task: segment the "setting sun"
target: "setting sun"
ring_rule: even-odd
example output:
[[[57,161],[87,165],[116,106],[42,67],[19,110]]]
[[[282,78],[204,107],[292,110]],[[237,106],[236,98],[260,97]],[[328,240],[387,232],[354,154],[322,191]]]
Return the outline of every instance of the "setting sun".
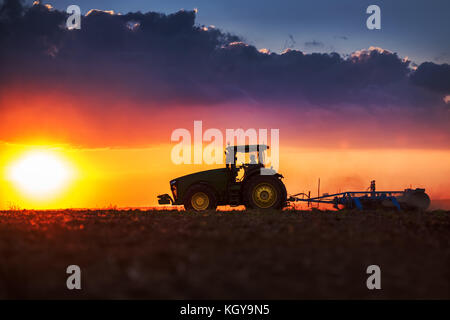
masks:
[[[52,153],[47,151],[34,151],[26,154],[11,165],[9,172],[10,179],[16,186],[19,190],[31,196],[38,196],[40,197],[55,194],[66,185],[70,177],[70,171],[68,166],[63,159]]]

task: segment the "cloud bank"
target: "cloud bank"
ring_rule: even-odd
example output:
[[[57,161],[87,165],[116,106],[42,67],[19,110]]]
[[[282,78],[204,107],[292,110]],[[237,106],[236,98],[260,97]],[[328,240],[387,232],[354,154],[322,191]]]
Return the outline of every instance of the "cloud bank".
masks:
[[[450,65],[427,62],[414,68],[409,61],[388,50],[373,48],[356,52],[349,56],[342,56],[336,53],[318,53],[306,54],[300,51],[288,49],[281,54],[260,50],[243,42],[239,37],[216,28],[196,25],[196,11],[181,11],[167,15],[155,12],[118,14],[94,10],[82,17],[80,30],[65,29],[67,14],[38,3],[28,8],[16,0],[4,0],[0,10],[0,98],[6,97],[12,88],[26,88],[30,94],[69,91],[76,97],[99,95],[140,100],[144,109],[163,110],[177,104],[187,108],[200,105],[212,108],[226,104],[250,105],[265,108],[276,105],[278,109],[296,112],[323,110],[336,113],[354,114],[392,112],[406,116],[414,126],[415,120],[422,128],[437,128],[442,135],[441,141],[448,142],[449,106],[443,99],[450,94]],[[108,103],[89,106],[92,112],[108,112]],[[0,112],[6,112],[11,105],[1,103]],[[364,121],[362,115],[357,121]]]

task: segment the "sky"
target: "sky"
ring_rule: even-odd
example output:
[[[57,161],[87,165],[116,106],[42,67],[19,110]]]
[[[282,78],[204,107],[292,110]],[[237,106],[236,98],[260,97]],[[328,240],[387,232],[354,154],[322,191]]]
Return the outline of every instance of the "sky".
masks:
[[[312,1],[296,0],[263,1],[255,0],[223,0],[170,0],[133,0],[129,1],[113,0],[59,0],[50,3],[56,8],[63,10],[72,4],[78,4],[84,14],[92,8],[117,11],[121,13],[154,11],[169,14],[183,9],[188,10],[198,9],[196,23],[207,26],[213,25],[222,30],[241,36],[246,42],[258,48],[266,48],[278,53],[289,47],[306,52],[337,52],[341,54],[350,54],[355,51],[372,46],[380,47],[396,52],[403,57],[407,56],[416,63],[429,62],[450,63],[450,22],[448,18],[450,2],[445,0],[426,1],[422,0],[372,1],[360,0],[320,0]],[[373,3],[381,7],[382,30],[368,30],[365,23],[368,16],[365,9]]]
[[[124,207],[156,205],[156,194],[168,192],[168,181],[180,175],[208,168],[204,165],[175,165],[171,160],[171,133],[178,128],[192,130],[194,120],[202,120],[205,128],[280,129],[280,165],[289,193],[316,190],[319,177],[324,193],[354,189],[366,189],[372,179],[376,179],[379,188],[400,189],[413,186],[426,188],[433,199],[450,199],[450,128],[449,123],[450,87],[449,42],[448,1],[381,1],[381,30],[368,30],[365,25],[367,1],[290,1],[268,2],[240,1],[58,1],[49,5],[3,1],[0,13],[0,111],[2,122],[0,129],[0,208],[15,206],[30,208],[93,207],[119,206]],[[67,182],[58,190],[44,196],[26,193],[11,173],[34,152],[42,152],[58,159],[67,167]],[[79,4],[83,13],[80,30],[68,30],[64,27],[67,15],[64,11],[68,4]],[[113,14],[101,10],[115,10]],[[43,175],[42,181],[51,179]]]

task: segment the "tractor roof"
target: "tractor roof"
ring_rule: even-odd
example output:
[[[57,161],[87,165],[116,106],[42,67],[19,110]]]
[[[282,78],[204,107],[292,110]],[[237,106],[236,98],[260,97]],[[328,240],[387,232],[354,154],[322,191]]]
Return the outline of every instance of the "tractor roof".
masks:
[[[227,146],[227,151],[229,151],[233,150],[235,152],[233,153],[242,152],[246,152],[244,153],[259,151],[264,151],[267,149],[269,149],[269,146],[262,144],[258,145],[245,145],[231,146]]]

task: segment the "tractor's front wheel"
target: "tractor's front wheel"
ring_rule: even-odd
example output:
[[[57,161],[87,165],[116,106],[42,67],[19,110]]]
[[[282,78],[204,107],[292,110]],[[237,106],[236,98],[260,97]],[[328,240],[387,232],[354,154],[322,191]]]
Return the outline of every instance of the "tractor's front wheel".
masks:
[[[214,193],[208,186],[202,185],[193,185],[187,192],[184,201],[184,206],[186,210],[202,211],[209,210],[215,210],[217,206],[217,202],[216,197]]]
[[[281,209],[286,200],[285,198],[284,187],[283,183],[277,178],[272,176],[256,176],[249,181],[246,185],[244,191],[244,196],[246,207],[253,209]]]

